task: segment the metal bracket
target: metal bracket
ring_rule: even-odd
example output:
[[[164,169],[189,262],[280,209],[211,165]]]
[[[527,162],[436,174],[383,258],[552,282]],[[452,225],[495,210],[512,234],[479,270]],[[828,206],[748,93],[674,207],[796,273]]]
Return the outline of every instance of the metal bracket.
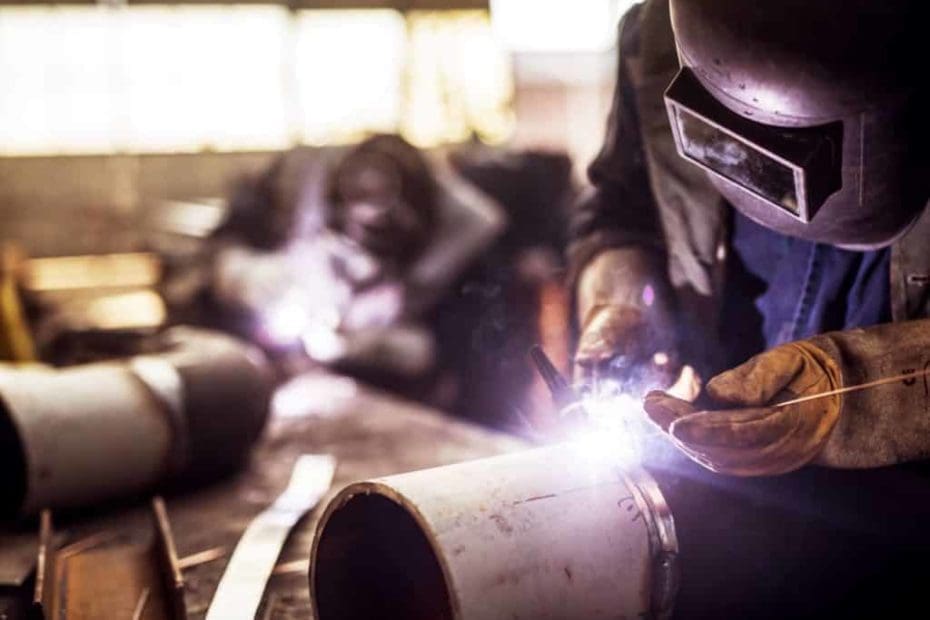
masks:
[[[104,533],[58,549],[54,543],[51,513],[47,508],[41,514],[35,585],[32,603],[32,617],[36,620],[65,620],[78,616],[90,620],[119,617],[180,620],[186,618],[184,583],[164,502],[159,496],[152,500],[153,539],[148,545],[130,544],[112,544],[116,534]],[[80,573],[80,579],[72,578]]]
[[[651,617],[657,620],[664,620],[671,617],[678,589],[680,568],[678,558],[679,549],[673,515],[658,485],[651,475],[641,466],[624,471],[623,475],[634,494],[634,499],[644,518],[647,526],[652,566],[651,601]]]

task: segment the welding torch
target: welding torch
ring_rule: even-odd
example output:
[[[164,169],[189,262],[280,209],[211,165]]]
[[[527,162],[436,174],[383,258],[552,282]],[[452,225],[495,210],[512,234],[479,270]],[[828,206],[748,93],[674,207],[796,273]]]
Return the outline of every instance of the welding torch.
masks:
[[[553,403],[556,407],[560,419],[564,421],[583,419],[587,417],[587,412],[583,406],[581,397],[557,368],[542,348],[535,344],[529,351],[530,359],[549,390]]]

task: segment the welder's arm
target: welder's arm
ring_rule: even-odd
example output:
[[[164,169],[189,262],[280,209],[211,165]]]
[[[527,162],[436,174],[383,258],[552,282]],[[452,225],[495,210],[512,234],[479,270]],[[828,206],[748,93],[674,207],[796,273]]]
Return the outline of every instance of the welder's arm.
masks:
[[[412,265],[405,277],[407,290],[402,316],[407,320],[416,320],[425,312],[431,309],[454,285],[456,281],[499,237],[507,227],[507,216],[499,204],[442,165],[436,165],[437,175],[443,189],[438,206],[438,222],[430,243]]]
[[[576,380],[583,382],[634,372],[653,387],[667,387],[674,381],[678,368],[674,325],[671,312],[671,293],[667,283],[662,259],[654,253],[634,247],[610,249],[598,254],[581,273],[576,289],[576,309],[581,331],[575,358]]]
[[[587,170],[591,187],[574,207],[570,223],[569,266],[569,281],[573,285],[590,261],[603,251],[620,247],[635,247],[665,256],[665,243],[657,207],[650,188],[636,96],[627,61],[638,56],[638,7],[634,7],[624,18],[619,27],[617,72],[612,107],[608,120],[604,143],[598,155]]]
[[[837,468],[868,468],[930,458],[930,378],[922,375],[864,389],[779,407],[773,405],[800,397],[822,393],[910,373],[922,373],[930,367],[930,320],[920,320],[827,334],[780,346],[756,356],[742,365],[713,378],[706,387],[709,406],[699,408],[656,391],[647,396],[644,408],[654,421],[669,432],[676,444],[690,457],[713,471],[737,475],[768,475],[789,472],[811,462]]]
[[[581,332],[576,360],[576,378],[583,380],[597,376],[611,361],[623,358],[622,364],[651,363],[655,352],[669,353],[673,347],[672,298],[667,278],[664,237],[649,183],[635,94],[627,61],[638,54],[638,14],[635,8],[627,14],[620,26],[618,71],[613,102],[604,145],[588,172],[593,187],[576,207],[571,222],[569,254],[569,285],[575,296],[575,309]]]

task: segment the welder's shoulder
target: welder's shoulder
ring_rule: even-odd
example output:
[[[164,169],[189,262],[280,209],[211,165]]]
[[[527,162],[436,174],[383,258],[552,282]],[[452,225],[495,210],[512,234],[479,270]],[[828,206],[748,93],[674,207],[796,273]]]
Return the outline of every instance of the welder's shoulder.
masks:
[[[617,48],[621,57],[625,57],[638,55],[640,47],[640,40],[642,28],[642,18],[644,5],[656,3],[652,0],[648,0],[644,3],[634,3],[620,18],[617,25]],[[659,0],[659,3],[664,2],[667,4],[667,0]]]
[[[505,209],[497,200],[464,178],[447,166],[441,166],[437,175],[441,189],[441,195],[439,203],[441,225],[451,234],[467,242],[470,248],[476,253],[484,250],[500,237],[509,225],[509,218]]]
[[[491,247],[507,228],[508,220],[506,213],[499,203],[453,171],[446,163],[434,162],[434,173],[440,189],[437,205],[437,221],[430,242],[411,267],[408,280],[424,288],[444,290],[476,261],[481,254]]]
[[[440,187],[439,213],[441,224],[460,233],[464,232],[475,235],[483,239],[492,240],[502,233],[508,223],[508,216],[500,203],[482,190],[462,177],[448,166],[440,164],[437,168],[437,177]]]

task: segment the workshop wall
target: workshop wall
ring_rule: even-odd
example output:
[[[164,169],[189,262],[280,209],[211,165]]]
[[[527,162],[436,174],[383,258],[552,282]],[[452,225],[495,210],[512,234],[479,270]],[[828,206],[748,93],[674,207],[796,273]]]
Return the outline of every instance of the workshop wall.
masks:
[[[86,156],[18,158],[0,158],[0,229],[4,238],[17,240],[31,256],[47,256],[139,250],[144,242],[144,233],[139,225],[146,211],[165,199],[186,199],[221,196],[227,193],[232,180],[241,174],[262,169],[274,155],[269,152],[249,153]]]

